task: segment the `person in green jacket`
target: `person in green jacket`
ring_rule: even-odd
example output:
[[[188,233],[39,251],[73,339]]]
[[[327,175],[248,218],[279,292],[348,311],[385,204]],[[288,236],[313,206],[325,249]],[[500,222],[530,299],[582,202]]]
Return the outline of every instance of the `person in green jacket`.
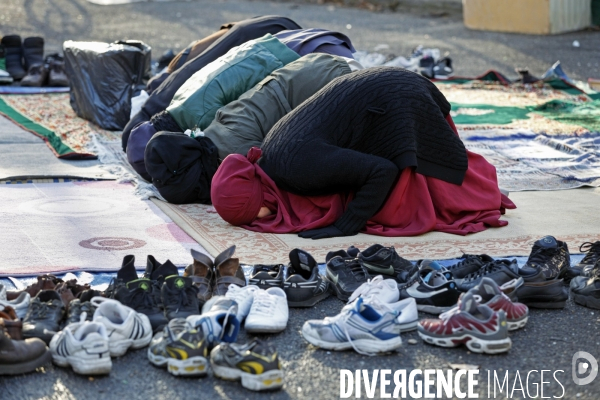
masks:
[[[153,182],[163,197],[169,202],[178,203],[210,202],[210,181],[218,165],[218,161],[233,153],[244,154],[253,146],[260,146],[267,133],[276,122],[334,79],[362,67],[354,60],[323,53],[313,53],[305,56],[273,72],[236,100],[219,109],[214,120],[203,131],[197,130],[189,132],[194,138],[182,133],[162,132],[155,134],[146,146],[145,155],[146,168]],[[215,160],[207,165],[209,159]]]

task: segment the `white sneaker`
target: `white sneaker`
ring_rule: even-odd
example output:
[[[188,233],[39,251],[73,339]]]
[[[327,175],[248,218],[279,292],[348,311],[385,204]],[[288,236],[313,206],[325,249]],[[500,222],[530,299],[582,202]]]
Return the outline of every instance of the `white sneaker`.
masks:
[[[348,303],[353,302],[356,298],[361,297],[365,300],[370,297],[374,297],[384,303],[390,303],[397,302],[400,295],[397,283],[394,279],[384,279],[380,274],[374,278],[370,279],[357,288],[348,299]]]
[[[259,288],[258,286],[252,285],[241,287],[231,283],[224,297],[236,301],[238,306],[236,316],[240,323],[245,319],[249,312],[254,298],[254,294]],[[214,302],[221,296],[214,296],[206,302],[202,308],[202,315],[212,308]]]
[[[397,319],[398,315],[396,311],[389,309],[385,311],[379,311],[372,306],[364,303],[362,298],[358,298],[355,302],[344,307],[339,315],[327,317],[323,320],[310,320],[304,323],[302,330],[302,335],[309,343],[322,348],[332,350],[345,350],[353,348],[358,353],[368,355],[392,351],[401,346],[402,342],[400,335],[401,326]]]
[[[416,302],[414,298],[408,298],[392,303],[384,303],[373,297],[369,297],[364,300],[365,304],[368,304],[381,313],[390,312],[392,311],[398,314],[396,321],[400,326],[400,332],[405,332],[417,329],[418,325],[418,310]]]
[[[109,348],[109,338],[105,326],[97,322],[84,321],[84,322],[71,324],[58,333],[54,335],[49,345],[52,356],[53,362],[57,365],[64,367],[71,366],[74,372],[79,374],[86,375],[109,374],[112,367],[111,356]]]
[[[29,307],[31,300],[30,294],[26,292],[21,292],[17,298],[12,300],[7,300],[7,291],[4,285],[0,283],[0,306],[8,306],[12,307],[15,311],[19,319],[23,319]]]
[[[203,310],[203,315],[191,315],[186,318],[187,323],[193,328],[197,329],[201,327],[203,331],[209,347],[215,346],[221,342],[235,342],[240,329],[240,323],[236,316],[238,307],[237,302],[224,296],[215,296],[210,299],[213,300],[210,310]]]
[[[101,297],[94,297],[91,301],[92,305],[97,307],[93,317],[93,321],[103,324],[107,331],[110,341],[109,340],[110,356],[115,357],[124,355],[130,347],[137,349],[147,346],[152,339],[153,330],[148,318],[145,314],[138,313],[129,307],[123,305],[118,301]]]
[[[246,319],[245,326],[246,330],[251,333],[266,333],[281,332],[286,328],[289,316],[289,312],[288,308],[286,295],[283,289],[276,287],[272,287],[266,290],[259,290],[254,293],[254,299],[249,313]]]

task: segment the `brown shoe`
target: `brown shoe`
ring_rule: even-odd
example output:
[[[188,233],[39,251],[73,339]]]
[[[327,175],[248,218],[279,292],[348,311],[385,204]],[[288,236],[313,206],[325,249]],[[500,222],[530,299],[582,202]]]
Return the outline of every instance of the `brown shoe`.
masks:
[[[48,86],[53,87],[68,87],[69,83],[68,78],[65,71],[64,62],[62,61],[54,60],[50,62],[49,67],[48,82]]]
[[[31,372],[47,363],[51,360],[51,354],[44,342],[38,338],[34,338],[23,340],[15,340],[10,337],[6,329],[4,320],[0,320],[0,375],[13,375]]]
[[[69,288],[67,282],[63,282],[58,284],[55,288],[55,289],[59,294],[67,310],[70,303],[70,302],[76,298],[73,293]]]
[[[0,312],[0,319],[2,319],[7,331],[11,338],[15,340],[22,340],[22,323],[18,317],[14,309],[9,306],[5,306]],[[0,305],[0,310],[2,307]]]
[[[240,265],[238,258],[231,258],[235,251],[235,244],[217,256],[214,261],[216,277],[215,285],[213,288],[213,295],[226,295],[230,285],[234,284],[241,287],[246,286],[246,279],[243,270]]]
[[[75,278],[65,282],[68,288],[76,298],[79,298],[82,292],[87,291],[85,290],[90,290],[91,288],[89,284],[80,285]]]
[[[37,277],[37,282],[27,287],[25,291],[29,293],[32,298],[36,296],[40,291],[45,290],[54,290],[58,283],[62,282],[62,279],[57,278],[52,275],[41,275]],[[18,293],[17,291],[12,293]]]
[[[191,254],[194,260],[185,270],[183,276],[191,278],[193,283],[198,289],[198,298],[200,308],[209,299],[212,297],[215,276],[213,268],[213,262],[208,256],[192,249]]]
[[[41,87],[45,85],[48,77],[48,71],[44,64],[37,64],[31,66],[28,71],[26,76],[21,80],[21,86],[32,87]]]

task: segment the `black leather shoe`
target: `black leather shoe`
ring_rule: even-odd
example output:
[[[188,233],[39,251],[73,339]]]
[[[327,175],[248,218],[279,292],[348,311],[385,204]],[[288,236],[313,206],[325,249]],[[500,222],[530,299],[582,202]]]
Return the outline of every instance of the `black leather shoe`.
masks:
[[[60,295],[54,290],[42,290],[32,300],[26,315],[23,321],[23,325],[22,334],[24,338],[31,338],[36,337],[41,339],[48,345],[53,336],[59,329],[60,323],[65,314],[65,306]]]
[[[530,307],[537,308],[552,308],[550,309],[564,308],[569,295],[568,288],[564,286],[562,279],[556,279],[552,280],[535,282],[524,282],[524,284],[516,290],[516,296],[519,302],[523,303]]]

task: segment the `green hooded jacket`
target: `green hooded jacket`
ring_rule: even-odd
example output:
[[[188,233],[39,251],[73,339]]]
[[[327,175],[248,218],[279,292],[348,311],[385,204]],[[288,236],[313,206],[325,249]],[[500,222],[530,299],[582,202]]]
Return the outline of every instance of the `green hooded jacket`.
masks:
[[[204,135],[213,141],[219,152],[219,158],[223,159],[230,154],[239,154],[246,155],[249,149],[254,146],[260,147],[269,130],[284,116],[337,77],[350,73],[351,69],[344,58],[333,55],[321,53],[313,53],[302,57],[275,71],[237,99],[217,111],[214,121],[204,131]]]
[[[263,79],[273,71],[299,58],[298,54],[291,50],[284,44],[269,33],[261,38],[249,41],[232,49],[224,55],[195,73],[177,91],[167,110],[182,130],[199,128],[203,130],[213,121],[216,111],[220,108],[236,99]]]

